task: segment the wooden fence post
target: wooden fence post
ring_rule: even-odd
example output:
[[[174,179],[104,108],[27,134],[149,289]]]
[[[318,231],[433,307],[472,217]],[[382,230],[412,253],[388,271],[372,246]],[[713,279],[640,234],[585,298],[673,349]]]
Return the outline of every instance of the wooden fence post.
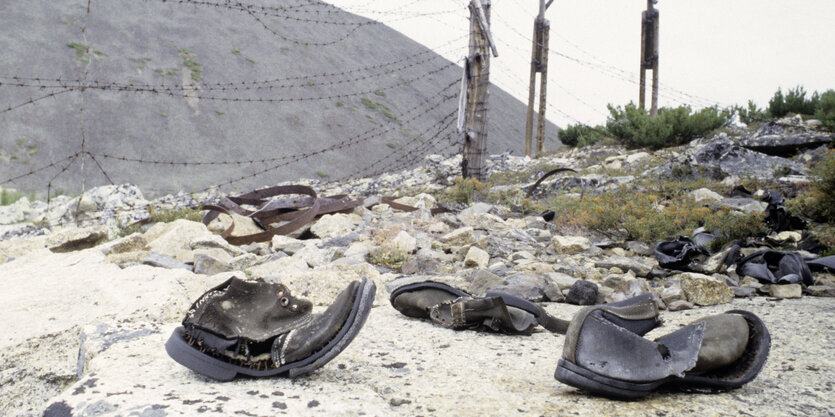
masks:
[[[464,127],[463,131],[464,141],[462,165],[462,177],[467,178],[471,177],[483,181],[487,180],[487,171],[485,162],[487,154],[487,118],[489,91],[489,66],[491,49],[494,56],[499,56],[489,32],[490,8],[490,0],[471,0],[469,7],[470,11],[470,39],[469,56],[466,63],[466,102],[464,112]]]

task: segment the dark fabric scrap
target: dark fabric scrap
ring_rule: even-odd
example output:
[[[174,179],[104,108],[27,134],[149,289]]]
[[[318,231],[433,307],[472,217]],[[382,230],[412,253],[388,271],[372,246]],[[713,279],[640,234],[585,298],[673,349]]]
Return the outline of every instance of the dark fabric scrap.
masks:
[[[663,241],[657,244],[654,251],[655,257],[661,267],[669,269],[680,269],[678,270],[689,269],[690,262],[700,262],[710,255],[710,251],[703,246],[699,245],[690,238],[685,236],[680,236],[671,241]]]
[[[766,217],[765,222],[772,231],[779,232],[789,230],[797,230],[806,229],[807,226],[804,220],[796,216],[790,214],[784,205],[784,199],[781,193],[773,190],[769,190],[764,199],[768,204],[766,211]]]
[[[807,260],[806,262],[810,269],[815,270],[827,270],[830,272],[835,272],[835,255],[831,255],[833,256],[829,256],[812,260]]]
[[[764,283],[777,284],[784,284],[801,283],[807,286],[813,285],[814,281],[809,267],[804,259],[797,254],[770,250],[756,252],[740,259],[736,263],[736,273],[741,276],[750,276]]]

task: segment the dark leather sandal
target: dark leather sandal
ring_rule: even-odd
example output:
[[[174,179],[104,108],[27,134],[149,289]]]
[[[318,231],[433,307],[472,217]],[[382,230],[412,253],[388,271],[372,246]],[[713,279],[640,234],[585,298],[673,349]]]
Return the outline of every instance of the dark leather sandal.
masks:
[[[392,291],[390,299],[392,306],[403,314],[410,317],[429,319],[442,326],[454,329],[463,329],[486,330],[511,334],[531,334],[537,324],[552,332],[564,334],[568,326],[568,322],[549,315],[541,306],[519,297],[502,292],[489,291],[485,297],[476,297],[464,291],[441,282],[431,281],[423,281],[399,286]]]
[[[765,364],[770,348],[770,335],[762,321],[755,315],[746,311],[732,310],[720,315],[704,318],[654,341],[644,338],[642,332],[617,325],[610,317],[624,318],[635,313],[618,308],[597,306],[579,311],[568,330],[562,358],[558,363],[555,376],[558,381],[596,394],[619,399],[633,399],[642,397],[665,385],[673,386],[685,391],[698,392],[719,392],[738,388],[755,378]]]
[[[166,345],[166,352],[178,363],[206,376],[223,381],[231,380],[237,375],[257,377],[281,376],[296,377],[318,369],[339,354],[355,337],[363,325],[372,306],[376,288],[374,282],[366,278],[352,282],[323,314],[311,314],[312,305],[309,301],[295,298],[285,286],[271,283],[244,281],[237,278],[232,278],[202,295],[189,309],[181,327],[174,330]]]

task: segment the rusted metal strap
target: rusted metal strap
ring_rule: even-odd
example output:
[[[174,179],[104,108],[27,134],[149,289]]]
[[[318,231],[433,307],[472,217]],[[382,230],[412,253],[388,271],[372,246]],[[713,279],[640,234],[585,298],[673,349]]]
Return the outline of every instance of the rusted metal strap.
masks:
[[[408,205],[400,203],[394,201],[402,197],[398,197],[386,196],[385,197],[381,197],[380,202],[388,205],[394,209],[400,210],[406,212],[412,212],[417,210],[419,208]],[[442,205],[436,203],[436,207],[431,209],[430,211],[432,215],[448,212],[452,212],[452,210]]]
[[[530,198],[536,189],[544,180],[553,175],[557,173],[562,172],[568,171],[576,173],[577,171],[571,168],[561,167],[562,168],[557,168],[547,172],[541,177],[531,186],[528,189],[525,198]]]
[[[299,185],[269,187],[233,197],[225,197],[217,205],[207,205],[202,208],[210,211],[203,217],[202,222],[207,225],[221,214],[231,215],[232,213],[251,218],[266,231],[244,236],[231,236],[234,229],[234,222],[220,235],[231,244],[240,245],[255,242],[263,242],[271,240],[274,235],[284,235],[294,232],[310,222],[319,215],[338,212],[348,212],[362,204],[362,199],[351,199],[344,195],[339,195],[327,197],[318,197],[316,193],[311,187]],[[307,195],[307,197],[274,199],[268,198],[280,195],[295,195]],[[240,205],[250,205],[258,208],[253,211],[244,208]],[[269,226],[280,222],[287,222],[276,227]]]

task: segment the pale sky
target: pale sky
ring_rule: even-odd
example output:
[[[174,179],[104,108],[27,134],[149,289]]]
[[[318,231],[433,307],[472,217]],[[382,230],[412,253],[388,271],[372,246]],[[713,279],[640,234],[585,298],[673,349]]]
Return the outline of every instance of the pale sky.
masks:
[[[787,89],[801,84],[809,91],[835,88],[835,0],[807,0],[787,1],[765,0],[660,0],[656,6],[660,13],[660,107],[687,104],[692,106],[746,104],[750,98],[763,108],[778,87]],[[555,0],[545,15],[551,22],[547,118],[561,126],[574,123],[599,124],[606,122],[606,103],[621,105],[638,100],[638,79],[641,11],[646,8],[646,0]],[[380,21],[457,62],[466,54],[468,26],[466,0],[329,0],[334,4],[356,14]],[[538,12],[539,0],[493,0],[492,5],[492,34],[500,55],[491,61],[491,81],[527,103],[533,21]],[[647,72],[648,84],[652,73]]]

